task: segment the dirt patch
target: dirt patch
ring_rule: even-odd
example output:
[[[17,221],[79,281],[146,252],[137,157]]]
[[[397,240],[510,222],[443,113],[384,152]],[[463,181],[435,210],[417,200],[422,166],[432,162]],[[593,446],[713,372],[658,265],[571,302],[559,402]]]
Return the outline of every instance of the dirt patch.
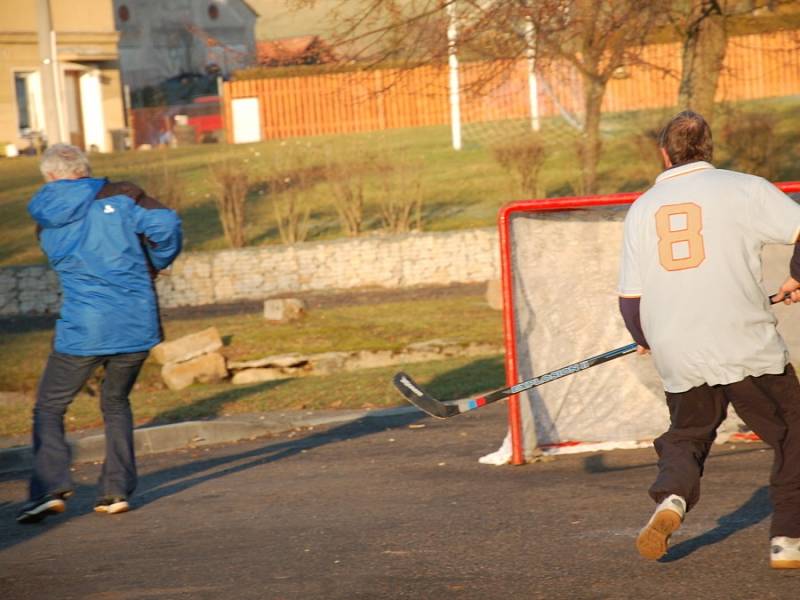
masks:
[[[476,284],[458,284],[404,288],[364,288],[321,292],[291,293],[273,296],[268,299],[297,298],[305,301],[310,310],[344,306],[373,305],[394,302],[470,296],[483,294],[486,288],[486,282]],[[161,313],[164,320],[177,319],[205,318],[215,316],[261,313],[264,300],[257,300],[236,303],[162,309]]]

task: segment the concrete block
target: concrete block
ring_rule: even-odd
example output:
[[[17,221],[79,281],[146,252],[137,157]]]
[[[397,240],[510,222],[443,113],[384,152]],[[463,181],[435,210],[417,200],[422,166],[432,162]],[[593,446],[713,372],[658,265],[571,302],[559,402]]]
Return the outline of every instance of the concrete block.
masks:
[[[310,357],[295,353],[289,353],[289,354],[269,356],[264,358],[245,361],[232,361],[227,364],[230,370],[248,369],[266,367],[278,367],[286,368],[303,366],[308,363]]]
[[[151,350],[151,356],[160,364],[165,365],[171,363],[183,362],[206,353],[213,352],[222,347],[222,340],[216,328],[212,327],[205,330],[170,341],[161,342]]]
[[[208,383],[225,378],[228,374],[224,358],[221,354],[212,352],[180,363],[170,363],[163,366],[161,372],[162,378],[168,387],[173,391],[185,388],[195,382]]]
[[[302,300],[294,298],[288,298],[286,299],[277,299],[264,301],[263,315],[265,320],[275,322],[287,322],[299,319],[306,313],[306,303]]]
[[[238,385],[256,383],[281,379],[286,379],[287,375],[279,368],[251,368],[237,372],[232,379],[232,383]]]
[[[312,355],[310,358],[311,371],[315,374],[325,374],[338,372],[344,369],[346,363],[350,355],[345,352],[329,352]]]
[[[345,364],[345,370],[349,371],[373,368],[383,367],[398,363],[401,359],[400,355],[396,355],[392,351],[384,350],[382,351],[360,351],[348,357]]]

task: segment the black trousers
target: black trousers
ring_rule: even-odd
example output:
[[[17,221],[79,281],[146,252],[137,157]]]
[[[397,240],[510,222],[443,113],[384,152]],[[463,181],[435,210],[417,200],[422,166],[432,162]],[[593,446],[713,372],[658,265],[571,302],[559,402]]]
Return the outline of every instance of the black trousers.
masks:
[[[101,389],[101,407],[105,426],[106,452],[97,492],[98,499],[107,496],[129,496],[135,489],[137,482],[133,437],[133,418],[128,396],[149,352],[144,352],[88,357],[63,354],[52,351],[39,384],[33,418],[33,472],[30,482],[29,497],[34,500],[46,495],[71,491],[70,464],[71,457],[70,448],[65,438],[64,417],[69,405],[97,367],[103,364],[105,373]]]
[[[648,492],[657,503],[671,494],[676,494],[686,499],[688,511],[700,500],[700,482],[705,462],[719,426],[726,417],[728,405],[732,404],[739,416],[749,428],[775,451],[770,480],[770,495],[774,509],[770,532],[771,536],[800,537],[800,386],[794,368],[788,364],[783,374],[749,377],[732,384],[711,386],[702,385],[681,393],[666,392],[671,424],[668,431],[654,441],[659,458],[657,479]]]

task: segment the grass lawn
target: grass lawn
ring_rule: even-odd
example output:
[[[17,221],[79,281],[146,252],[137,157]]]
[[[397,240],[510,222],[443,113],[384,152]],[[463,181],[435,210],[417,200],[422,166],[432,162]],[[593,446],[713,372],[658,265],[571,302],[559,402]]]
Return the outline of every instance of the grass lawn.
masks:
[[[288,409],[351,409],[391,407],[407,404],[391,384],[391,377],[403,366],[398,366],[312,377],[282,380],[250,385],[236,386],[226,383],[193,386],[179,392],[134,390],[132,401],[136,425],[161,424],[235,414]],[[502,355],[477,358],[454,358],[428,363],[417,363],[408,367],[417,380],[442,399],[455,399],[502,387],[505,381]],[[15,399],[0,403],[0,436],[26,434],[30,432],[32,400]],[[66,429],[71,431],[103,425],[97,398],[86,394],[80,394],[70,407],[66,421]]]
[[[268,324],[257,314],[169,319],[164,323],[167,340],[211,326],[216,326],[226,343],[222,351],[229,359],[247,359],[291,352],[308,354],[336,350],[398,350],[412,343],[437,338],[502,345],[501,313],[489,309],[482,294],[470,289],[449,296],[445,290],[435,298],[313,309],[299,322],[278,325]],[[178,392],[167,390],[161,381],[157,364],[148,360],[133,392],[134,413],[138,424],[171,422],[237,413],[279,409],[359,408],[401,405],[404,401],[391,385],[391,377],[399,367],[380,368],[241,386],[228,384],[196,385]],[[0,321],[0,344],[4,349],[4,360],[0,366],[0,390],[24,392],[27,399],[13,397],[0,403],[0,435],[26,433],[30,427],[31,396],[48,354],[51,336],[50,325],[32,326],[22,321]],[[502,386],[504,380],[502,356],[456,358],[409,366],[437,394],[445,398],[455,398]],[[67,425],[69,429],[79,429],[102,424],[97,397],[82,393],[69,410]],[[441,318],[451,314],[459,315],[457,319]]]
[[[498,209],[504,204],[524,197],[515,178],[501,168],[492,157],[492,146],[524,131],[527,125],[520,120],[465,125],[463,151],[451,150],[449,127],[430,127],[348,135],[301,138],[235,146],[209,144],[166,150],[98,155],[92,157],[95,174],[117,180],[128,179],[145,186],[151,194],[163,197],[161,180],[153,177],[167,169],[181,189],[179,210],[185,224],[186,250],[213,250],[227,247],[217,213],[209,166],[228,158],[248,171],[255,182],[248,196],[246,235],[249,245],[281,244],[275,213],[276,204],[283,207],[288,199],[285,193],[270,194],[263,182],[277,172],[290,174],[301,167],[312,170],[334,160],[347,164],[353,173],[365,173],[365,231],[380,229],[379,213],[385,175],[370,168],[370,157],[404,163],[410,169],[408,179],[420,183],[423,200],[422,228],[431,231],[494,226]],[[660,170],[655,152],[643,151],[638,139],[643,130],[663,123],[672,110],[606,114],[602,123],[603,150],[599,168],[599,193],[644,190]],[[42,262],[25,207],[31,195],[41,184],[35,158],[0,159],[0,266]],[[739,110],[768,112],[778,120],[774,138],[774,179],[783,181],[800,179],[800,149],[796,136],[800,97],[791,97],[733,106],[734,112],[720,112],[715,131],[736,120]],[[540,176],[542,189],[549,198],[580,193],[580,168],[575,156],[576,133],[560,119],[545,119],[542,132],[547,151]],[[301,193],[300,202],[309,209],[309,240],[330,239],[343,236],[328,183],[316,176]],[[737,168],[737,159],[717,140],[719,165]]]
[[[216,212],[208,165],[224,159],[235,160],[261,184],[276,164],[323,166],[330,158],[350,164],[354,173],[365,172],[367,230],[378,228],[378,203],[382,174],[369,171],[367,156],[375,153],[414,165],[413,177],[420,181],[423,198],[423,228],[429,231],[494,226],[499,207],[521,197],[517,183],[492,159],[492,145],[522,130],[522,122],[472,124],[465,128],[463,151],[451,151],[448,128],[436,127],[332,137],[309,138],[236,146],[203,145],[176,149],[93,156],[95,174],[144,183],[164,168],[175,173],[183,193],[179,209],[185,224],[186,250],[213,250],[227,247]],[[286,325],[267,325],[259,314],[169,318],[164,323],[168,339],[215,325],[227,343],[222,352],[230,359],[243,360],[283,353],[399,349],[414,342],[440,338],[501,345],[502,336],[501,316],[487,307],[481,293],[466,294],[356,306],[333,306],[312,310],[304,321]],[[158,423],[277,408],[357,408],[396,405],[404,402],[389,384],[394,367],[237,387],[226,384],[195,386],[177,393],[164,389],[157,365],[147,363],[133,394],[137,424]],[[603,152],[599,167],[600,193],[645,189],[660,170],[653,150],[641,145],[641,132],[663,122],[671,111],[606,115],[603,122]],[[42,262],[25,205],[41,183],[35,158],[0,159],[0,266]],[[52,323],[46,319],[0,319],[0,341],[4,359],[0,365],[0,390],[31,395],[50,347]],[[788,97],[735,107],[719,115],[714,132],[739,122],[742,110],[766,112],[775,119],[769,177],[777,181],[800,180],[800,144],[797,137],[800,97]],[[503,385],[502,357],[473,359],[451,359],[413,366],[413,373],[443,399],[461,397]],[[580,174],[574,152],[575,132],[553,119],[543,125],[548,154],[540,177],[547,196],[578,194]],[[273,206],[287,198],[266,192],[263,185],[254,185],[248,197],[247,236],[250,245],[281,243]],[[318,181],[304,190],[302,201],[310,210],[310,239],[331,239],[342,235],[326,182]],[[1,396],[0,401],[0,436],[27,432],[30,426],[30,400]],[[101,424],[96,398],[82,394],[69,413],[68,428],[78,429]],[[739,169],[738,154],[718,142],[717,165]]]

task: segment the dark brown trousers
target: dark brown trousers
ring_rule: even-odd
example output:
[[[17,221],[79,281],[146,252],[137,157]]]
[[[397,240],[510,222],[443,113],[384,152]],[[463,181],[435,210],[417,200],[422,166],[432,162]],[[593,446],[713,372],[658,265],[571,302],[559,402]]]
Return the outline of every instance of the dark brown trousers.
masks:
[[[702,385],[681,393],[666,392],[671,424],[668,431],[655,440],[655,447],[659,457],[657,479],[650,489],[650,496],[658,503],[671,494],[676,494],[685,498],[689,511],[700,499],[700,482],[705,462],[719,426],[726,417],[728,405],[732,404],[737,413],[747,426],[775,451],[770,481],[770,495],[774,510],[770,532],[771,536],[800,537],[800,384],[792,366],[788,364],[784,374],[749,377],[737,383],[716,386]]]

